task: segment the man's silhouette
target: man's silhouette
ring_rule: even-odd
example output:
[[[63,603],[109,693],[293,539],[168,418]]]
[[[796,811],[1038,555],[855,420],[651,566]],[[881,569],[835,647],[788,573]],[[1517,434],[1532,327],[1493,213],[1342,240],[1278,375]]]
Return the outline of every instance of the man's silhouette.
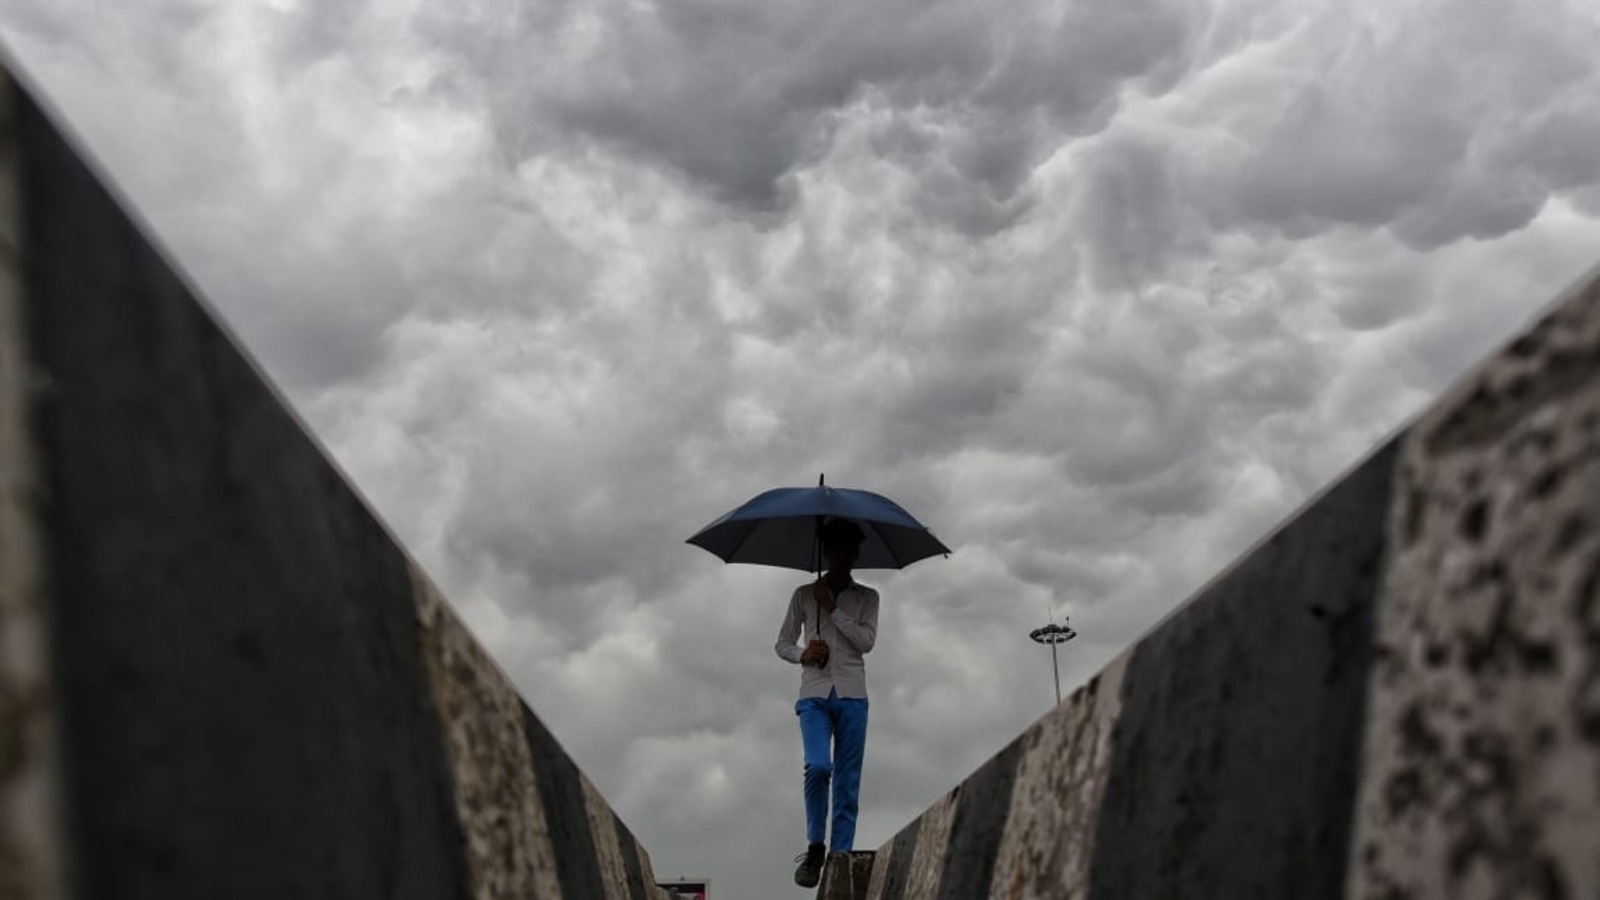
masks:
[[[828,847],[835,853],[849,852],[853,846],[868,717],[868,704],[863,657],[875,644],[880,597],[875,590],[855,582],[850,574],[865,536],[858,525],[846,519],[831,519],[823,523],[818,532],[827,574],[793,591],[774,649],[782,659],[802,666],[800,693],[795,707],[803,743],[807,851],[797,857],[796,884],[812,888],[819,882]],[[832,790],[831,844],[827,840],[830,782]],[[803,631],[808,641],[803,648],[799,642]]]

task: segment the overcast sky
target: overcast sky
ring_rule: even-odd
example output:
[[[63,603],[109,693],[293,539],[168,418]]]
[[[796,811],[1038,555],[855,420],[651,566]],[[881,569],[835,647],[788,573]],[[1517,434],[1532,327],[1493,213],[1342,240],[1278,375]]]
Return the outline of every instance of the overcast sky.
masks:
[[[1063,655],[1063,682],[1078,685],[1600,259],[1600,0],[1017,0],[1004,16],[977,0],[449,0],[0,0],[0,34],[328,448],[647,846],[659,875],[710,875],[719,900],[785,896],[803,840],[798,733],[791,708],[799,674],[771,646],[796,572],[726,566],[682,540],[726,509],[769,486],[829,483],[888,492],[956,550],[906,571],[862,575],[883,594],[880,642],[867,661],[873,701],[858,847],[875,848],[1053,703],[1049,658],[1026,634],[1055,614],[1081,631]]]

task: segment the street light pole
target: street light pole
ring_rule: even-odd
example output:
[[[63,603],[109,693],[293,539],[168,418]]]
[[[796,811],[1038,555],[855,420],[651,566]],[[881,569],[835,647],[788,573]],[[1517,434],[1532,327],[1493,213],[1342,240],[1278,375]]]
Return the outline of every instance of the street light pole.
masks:
[[[1052,623],[1032,631],[1029,636],[1034,642],[1050,645],[1055,683],[1056,701],[1059,705],[1061,698],[1057,645],[1070,641],[1077,636],[1077,632],[1065,624],[1059,624]]]

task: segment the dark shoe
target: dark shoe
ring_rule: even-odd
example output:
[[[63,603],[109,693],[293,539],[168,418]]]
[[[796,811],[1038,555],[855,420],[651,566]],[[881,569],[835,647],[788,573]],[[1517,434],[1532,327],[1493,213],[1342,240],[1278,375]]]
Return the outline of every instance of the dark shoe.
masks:
[[[815,887],[819,883],[826,856],[826,849],[824,844],[818,843],[809,844],[806,852],[796,857],[795,861],[798,865],[795,871],[795,881],[797,885],[806,888]]]

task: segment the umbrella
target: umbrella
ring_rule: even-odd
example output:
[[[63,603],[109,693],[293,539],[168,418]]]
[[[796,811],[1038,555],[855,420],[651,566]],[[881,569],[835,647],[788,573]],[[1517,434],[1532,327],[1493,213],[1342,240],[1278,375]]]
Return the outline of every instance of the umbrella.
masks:
[[[753,498],[704,527],[687,541],[730,563],[746,563],[814,571],[818,569],[817,527],[828,518],[847,518],[861,527],[866,536],[855,569],[899,569],[925,558],[951,552],[931,532],[894,501],[873,492],[827,486],[821,477],[814,488],[788,487],[769,490]]]

